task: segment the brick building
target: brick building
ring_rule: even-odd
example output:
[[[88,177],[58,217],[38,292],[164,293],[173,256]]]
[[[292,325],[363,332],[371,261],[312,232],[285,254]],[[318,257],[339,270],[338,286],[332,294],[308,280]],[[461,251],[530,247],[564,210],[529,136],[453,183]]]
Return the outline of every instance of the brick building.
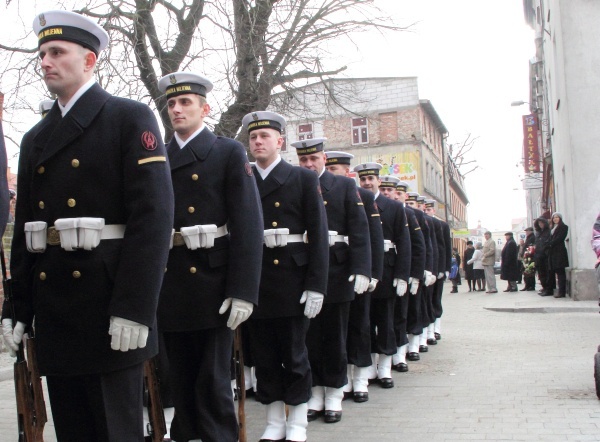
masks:
[[[287,119],[286,144],[294,141],[319,137],[327,137],[326,150],[345,150],[355,156],[353,163],[376,162],[383,166],[382,173],[396,176],[410,185],[410,190],[438,201],[437,216],[448,221],[453,230],[465,229],[467,225],[467,198],[462,177],[456,166],[448,158],[445,144],[448,131],[429,100],[419,99],[417,77],[388,77],[379,78],[332,79],[279,93],[274,96],[269,109],[284,115]],[[294,149],[283,148],[282,157],[293,165],[299,163]],[[463,241],[455,239],[456,244],[461,250]]]

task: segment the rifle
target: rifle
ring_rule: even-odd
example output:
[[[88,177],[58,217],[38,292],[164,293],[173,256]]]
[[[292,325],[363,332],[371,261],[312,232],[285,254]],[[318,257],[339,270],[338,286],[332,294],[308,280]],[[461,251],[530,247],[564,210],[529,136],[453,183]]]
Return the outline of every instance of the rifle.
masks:
[[[144,362],[144,381],[147,391],[147,405],[149,421],[147,425],[147,430],[152,442],[162,442],[167,430],[160,394],[160,383],[158,377],[158,371],[155,358],[151,358]]]
[[[24,345],[21,343],[16,353],[17,359],[14,365],[14,377],[18,422],[18,442],[43,442],[43,434],[44,426],[47,421],[46,411],[41,382],[38,371],[34,348],[34,344],[28,345],[28,354],[29,364],[34,367],[34,382],[32,382],[32,373],[28,367],[28,363],[25,357]],[[7,274],[3,247],[0,246],[0,263],[2,271],[2,281],[5,298],[10,306],[13,325],[17,324],[14,304],[12,298],[11,284]]]
[[[239,442],[247,442],[245,411],[245,399],[246,395],[245,390],[244,362],[243,360],[242,341],[241,326],[239,324],[234,333],[234,359],[236,382],[236,387],[238,399],[238,416],[239,438]]]

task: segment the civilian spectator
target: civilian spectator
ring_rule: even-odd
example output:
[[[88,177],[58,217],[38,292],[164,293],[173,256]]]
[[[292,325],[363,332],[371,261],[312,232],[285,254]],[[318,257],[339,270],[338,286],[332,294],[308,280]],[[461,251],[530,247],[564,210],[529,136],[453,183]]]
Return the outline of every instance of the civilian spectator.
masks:
[[[540,282],[542,286],[542,290],[538,294],[541,296],[552,296],[552,289],[548,287],[548,257],[546,251],[548,242],[550,238],[550,231],[547,219],[540,216],[534,223],[534,229],[536,233],[534,260]]]
[[[472,257],[467,263],[473,265],[473,275],[474,279],[473,284],[473,291],[475,291],[475,283],[477,283],[477,291],[486,291],[486,281],[484,272],[484,268],[482,263],[483,255],[482,249],[482,245],[479,241],[475,246],[475,250]]]
[[[469,264],[468,261],[473,257],[475,250],[473,246],[473,241],[467,241],[467,246],[463,254],[463,267],[465,278],[467,282],[468,286],[468,292],[475,291],[475,280],[473,270],[473,263]]]
[[[553,296],[556,298],[562,298],[566,296],[566,275],[565,268],[569,266],[569,261],[567,251],[565,244],[565,240],[568,234],[568,226],[564,224],[562,214],[556,211],[552,216],[552,227],[550,239],[548,246],[548,286],[551,292],[556,288],[556,281],[558,278],[558,292]]]
[[[482,253],[483,251],[483,257],[482,262],[484,270],[486,282],[488,289],[485,293],[497,293],[496,282],[494,270],[495,259],[496,251],[496,247],[495,242],[492,238],[491,232],[488,231],[483,234],[486,240],[483,246]]]
[[[517,279],[519,278],[520,272],[518,261],[518,247],[513,237],[513,233],[508,231],[505,235],[506,242],[503,248],[501,256],[501,279],[507,281],[508,285],[504,292],[514,292],[518,291],[517,286]]]

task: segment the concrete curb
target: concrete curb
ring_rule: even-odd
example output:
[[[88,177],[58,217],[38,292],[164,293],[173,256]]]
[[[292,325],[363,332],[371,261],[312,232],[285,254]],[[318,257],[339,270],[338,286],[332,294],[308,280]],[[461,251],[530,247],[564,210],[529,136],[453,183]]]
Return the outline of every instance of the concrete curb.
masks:
[[[563,307],[484,307],[484,309],[492,311],[502,312],[523,313],[566,313],[591,312],[598,313],[600,309],[596,306],[597,307],[568,307]]]

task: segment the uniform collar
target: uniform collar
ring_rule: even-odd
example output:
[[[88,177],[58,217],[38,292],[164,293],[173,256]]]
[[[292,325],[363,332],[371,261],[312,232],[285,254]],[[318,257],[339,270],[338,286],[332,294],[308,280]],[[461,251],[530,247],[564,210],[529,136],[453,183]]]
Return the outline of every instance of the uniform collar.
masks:
[[[78,90],[71,98],[66,104],[65,106],[62,106],[59,100],[57,100],[58,105],[60,110],[63,117],[68,113],[82,95],[95,84],[95,80],[92,78],[82,86]]]

